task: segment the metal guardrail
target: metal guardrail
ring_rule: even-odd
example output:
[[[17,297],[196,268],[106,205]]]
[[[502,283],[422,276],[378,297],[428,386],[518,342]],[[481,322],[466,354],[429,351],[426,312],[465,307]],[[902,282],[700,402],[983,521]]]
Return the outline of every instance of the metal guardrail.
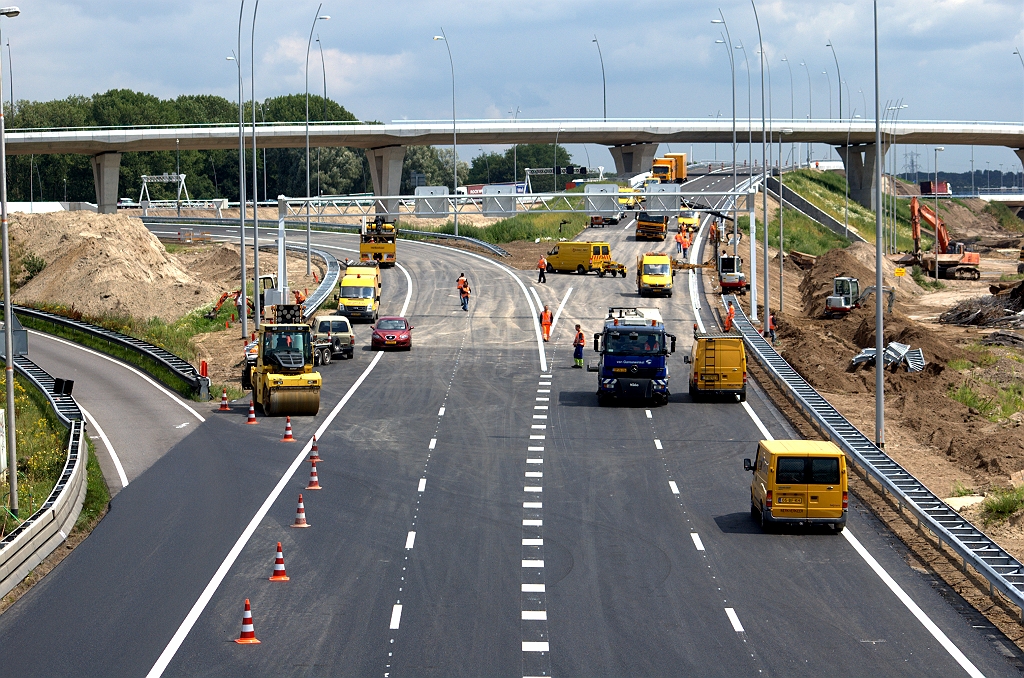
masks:
[[[413,235],[419,237],[427,237],[463,241],[479,246],[501,257],[511,257],[510,253],[503,249],[497,246],[478,239],[465,236],[458,236],[450,234],[409,230],[405,229],[400,231],[399,236],[403,234]]]
[[[1024,565],[961,516],[900,465],[876,446],[800,376],[774,349],[748,320],[734,296],[723,296],[723,304],[732,301],[736,310],[735,325],[742,335],[746,346],[777,384],[810,419],[819,431],[837,445],[871,477],[896,498],[899,506],[909,511],[962,559],[964,571],[968,563],[989,582],[990,589],[996,588],[1024,612]]]
[[[304,303],[305,308],[302,319],[309,320],[327,299],[340,279],[340,264],[334,256],[322,250],[311,248],[310,253],[323,259],[327,267],[327,271],[319,285]],[[305,253],[306,247],[298,245],[285,245],[288,250]],[[260,251],[277,252],[277,245],[260,245]]]
[[[15,357],[14,367],[17,372],[31,381],[48,399],[62,425],[69,429],[66,461],[56,485],[38,510],[0,541],[0,597],[8,593],[65,540],[80,514],[87,488],[87,450],[84,439],[85,425],[81,412],[72,397],[53,393],[54,379],[25,356]]]

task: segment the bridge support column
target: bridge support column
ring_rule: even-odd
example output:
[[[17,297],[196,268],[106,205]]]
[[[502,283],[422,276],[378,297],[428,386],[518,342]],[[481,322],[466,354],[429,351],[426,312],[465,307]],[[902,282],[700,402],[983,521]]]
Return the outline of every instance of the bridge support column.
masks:
[[[110,152],[97,155],[91,158],[97,202],[97,212],[103,214],[114,214],[117,210],[119,179],[119,168],[122,154],[118,152]]]
[[[374,195],[379,196],[397,196],[400,191],[405,150],[404,146],[392,146],[383,148],[369,149],[365,151],[369,165]],[[375,209],[376,214],[383,216],[388,223],[392,223],[397,220],[397,214],[399,203],[397,199],[376,202]]]
[[[884,156],[887,146],[883,143],[882,158],[878,159],[875,144],[860,144],[847,146],[837,146],[836,150],[843,161],[850,193],[850,198],[868,209],[875,210],[875,162],[884,161]]]
[[[611,146],[609,150],[615,163],[616,173],[621,176],[630,176],[651,170],[656,155],[659,147],[658,143],[641,143],[635,144]]]

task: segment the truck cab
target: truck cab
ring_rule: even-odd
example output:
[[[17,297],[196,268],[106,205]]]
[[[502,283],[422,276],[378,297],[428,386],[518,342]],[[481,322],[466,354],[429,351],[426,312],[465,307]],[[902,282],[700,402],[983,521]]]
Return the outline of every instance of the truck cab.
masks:
[[[835,314],[846,314],[856,308],[860,297],[859,279],[850,277],[836,277],[833,281],[833,294],[826,298],[825,305],[825,316],[831,317]]]
[[[636,239],[665,240],[667,232],[668,217],[651,215],[645,212],[641,212],[637,217],[635,235]]]
[[[597,402],[603,406],[615,400],[649,400],[661,405],[667,403],[670,394],[668,386],[669,377],[668,357],[675,349],[676,337],[667,332],[659,311],[652,308],[627,308],[611,307],[604,323],[603,332],[594,335],[594,348],[601,356],[589,366],[587,370],[598,372]]]

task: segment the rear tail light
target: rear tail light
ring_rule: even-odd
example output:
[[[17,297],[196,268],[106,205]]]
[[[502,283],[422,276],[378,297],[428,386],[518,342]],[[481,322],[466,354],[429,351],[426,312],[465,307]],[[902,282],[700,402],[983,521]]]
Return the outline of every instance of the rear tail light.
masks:
[[[770,490],[766,492],[766,500],[765,504],[766,508],[772,508],[773,496],[772,498],[773,492]],[[845,507],[845,502],[844,505]]]
[[[743,384],[746,386],[748,378],[746,370],[743,374]]]
[[[354,339],[354,335],[350,337],[350,345],[354,345],[355,341]]]
[[[844,510],[848,508],[848,493],[847,491],[843,491],[842,496],[842,507]]]

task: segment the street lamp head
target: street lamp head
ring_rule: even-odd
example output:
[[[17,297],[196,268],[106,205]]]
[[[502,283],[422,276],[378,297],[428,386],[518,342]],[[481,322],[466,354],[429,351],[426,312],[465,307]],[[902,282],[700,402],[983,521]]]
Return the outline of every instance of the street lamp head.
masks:
[[[712,19],[711,22],[713,24],[724,24],[725,22],[721,19]]]
[[[0,8],[0,15],[5,16],[11,18],[18,16],[20,13],[20,9],[14,5],[9,7],[4,7]]]
[[[945,150],[944,147],[938,146],[940,147],[936,147],[935,150],[937,152],[941,152]]]
[[[442,41],[446,41],[446,38],[442,36],[433,36],[433,40],[438,41],[438,40]]]
[[[316,18],[319,20],[330,20],[332,16],[328,15],[323,15]]]
[[[719,40],[715,40],[715,44],[724,44],[725,42],[724,40],[718,39]]]

